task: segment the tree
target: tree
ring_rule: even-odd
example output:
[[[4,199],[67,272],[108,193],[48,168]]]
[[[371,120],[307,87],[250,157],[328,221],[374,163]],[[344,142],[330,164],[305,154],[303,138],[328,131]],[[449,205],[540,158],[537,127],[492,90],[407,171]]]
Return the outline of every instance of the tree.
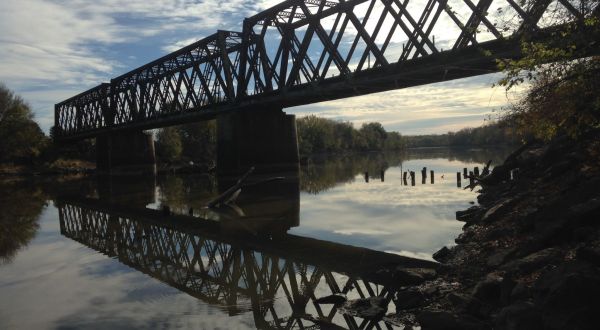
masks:
[[[178,160],[180,158],[183,149],[181,136],[179,130],[175,127],[167,127],[160,129],[157,135],[157,139],[156,148],[159,159],[164,161],[171,162]]]
[[[21,162],[31,162],[40,155],[49,144],[48,139],[35,121],[33,121],[33,114],[29,106],[18,96],[0,83],[0,162],[14,161]]]
[[[570,7],[565,6],[563,2],[547,7],[545,17],[553,25],[562,27],[541,39],[536,34],[522,34],[521,39],[521,48],[523,57],[517,60],[507,59],[499,61],[499,67],[506,75],[497,83],[509,89],[526,82],[532,85],[520,102],[505,109],[504,119],[518,123],[522,135],[529,133],[540,139],[548,140],[558,134],[565,133],[574,137],[591,128],[600,127],[600,98],[597,91],[600,62],[599,57],[589,56],[597,53],[598,41],[600,34],[600,8],[598,0],[579,0],[566,2]],[[544,2],[530,0],[521,0],[521,5],[529,10]],[[574,15],[574,9],[578,14]]]
[[[381,124],[377,122],[372,122],[363,124],[359,130],[365,141],[367,150],[372,150],[370,151],[379,150],[383,150],[387,134],[385,130]]]
[[[195,162],[204,163],[214,160],[216,153],[216,120],[211,120],[209,121],[203,121],[180,126],[177,127],[181,137],[182,145],[182,156]]]

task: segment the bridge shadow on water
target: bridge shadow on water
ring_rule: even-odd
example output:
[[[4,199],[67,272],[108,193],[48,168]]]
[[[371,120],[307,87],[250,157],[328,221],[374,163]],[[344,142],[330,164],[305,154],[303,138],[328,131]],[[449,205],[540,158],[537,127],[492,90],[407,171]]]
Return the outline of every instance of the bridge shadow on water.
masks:
[[[156,190],[155,183],[147,184],[147,193],[133,194],[129,191],[118,191],[129,186],[120,180],[120,184],[99,185],[98,191],[85,197],[66,194],[54,200],[59,212],[61,234],[202,301],[215,306],[232,316],[252,312],[255,327],[265,329],[303,329],[320,328],[333,329],[346,328],[350,329],[393,328],[397,326],[388,317],[364,318],[346,310],[339,304],[321,304],[316,300],[335,294],[344,295],[349,299],[382,297],[388,305],[387,315],[395,313],[395,294],[402,284],[382,275],[381,270],[403,267],[435,267],[435,263],[378,251],[288,234],[289,229],[299,225],[299,187],[298,176],[285,178],[262,185],[250,185],[246,188],[252,192],[241,195],[236,206],[217,209],[197,208],[185,214],[178,214],[162,209],[151,209],[144,206],[153,202],[151,192]],[[121,197],[130,195],[138,196],[130,201]]]

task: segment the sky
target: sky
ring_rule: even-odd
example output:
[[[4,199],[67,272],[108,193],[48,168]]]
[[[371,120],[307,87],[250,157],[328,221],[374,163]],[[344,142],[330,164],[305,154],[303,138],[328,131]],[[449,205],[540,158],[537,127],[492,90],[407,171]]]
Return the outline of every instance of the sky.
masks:
[[[27,101],[34,111],[36,120],[47,133],[52,124],[54,104],[131,70],[188,44],[214,33],[217,29],[240,31],[244,17],[249,17],[280,2],[276,0],[201,0],[1,0],[0,8],[0,81]],[[505,106],[516,97],[508,96],[502,88],[492,88],[492,84],[500,78],[501,74],[490,74],[477,77],[291,108],[284,111],[301,116],[311,114],[353,122],[357,128],[364,122],[379,121],[389,131],[398,131],[403,134],[443,133],[465,127],[479,126],[496,110]],[[446,34],[457,29],[442,19],[437,34],[438,44],[443,46]],[[423,0],[413,0],[414,8],[421,8]],[[400,45],[403,40],[394,40],[395,45]],[[453,7],[459,12],[461,7]]]

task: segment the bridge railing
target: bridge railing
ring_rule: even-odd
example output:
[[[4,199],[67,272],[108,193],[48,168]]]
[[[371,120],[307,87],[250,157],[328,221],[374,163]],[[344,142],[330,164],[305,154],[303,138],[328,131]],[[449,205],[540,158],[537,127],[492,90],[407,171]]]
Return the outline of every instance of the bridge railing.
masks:
[[[495,71],[493,55],[484,55],[491,42],[507,40],[522,34],[543,30],[561,23],[552,13],[563,12],[560,16],[580,20],[590,12],[583,12],[574,0],[551,0],[529,1],[525,7],[515,0],[457,0],[288,0],[244,20],[241,32],[221,31],[112,80],[108,89],[105,83],[98,88],[108,93],[108,107],[104,97],[92,90],[56,105],[57,126],[63,137],[93,135],[104,128],[130,127],[151,128],[186,122],[186,115],[213,117],[220,111],[268,102],[276,102],[282,106],[291,106],[392,89],[394,84],[371,86],[363,92],[356,90],[358,84],[371,85],[376,72],[380,77],[405,74],[419,65],[420,74],[408,74],[403,83],[394,82],[397,88],[468,76],[464,74],[445,74],[452,69],[473,69],[460,60],[466,50],[479,51],[478,60],[487,59],[492,64],[472,75]],[[433,72],[421,60],[434,57],[440,60],[434,64],[445,63],[446,67]],[[333,84],[342,86],[327,93],[322,88]],[[306,95],[290,97],[291,92],[303,91]],[[439,70],[444,77],[431,79]]]

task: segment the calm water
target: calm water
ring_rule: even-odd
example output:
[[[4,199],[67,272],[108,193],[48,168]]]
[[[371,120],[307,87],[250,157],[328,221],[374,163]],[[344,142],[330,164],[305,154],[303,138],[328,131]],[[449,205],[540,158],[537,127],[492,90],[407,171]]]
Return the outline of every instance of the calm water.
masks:
[[[456,187],[456,172],[466,167],[480,166],[491,158],[497,165],[506,155],[507,151],[493,150],[452,151],[445,149],[425,149],[403,155],[379,154],[326,158],[303,164],[297,173],[274,174],[283,177],[260,183],[274,175],[256,175],[250,178],[234,205],[211,210],[202,207],[236,180],[199,175],[170,175],[149,179],[71,179],[1,183],[0,189],[0,329],[89,328],[198,328],[202,329],[307,328],[317,325],[323,328],[401,328],[389,318],[371,321],[343,314],[335,306],[314,304],[314,299],[336,293],[344,293],[350,299],[380,295],[391,299],[396,288],[379,280],[373,272],[381,266],[398,265],[414,266],[428,263],[411,258],[431,260],[431,254],[444,245],[452,245],[462,225],[454,219],[454,213],[476,201],[476,193]],[[402,172],[416,171],[416,186],[403,185]],[[435,181],[432,185],[429,176],[423,185],[420,172],[423,167],[435,171]],[[393,299],[387,313],[395,312]]]

